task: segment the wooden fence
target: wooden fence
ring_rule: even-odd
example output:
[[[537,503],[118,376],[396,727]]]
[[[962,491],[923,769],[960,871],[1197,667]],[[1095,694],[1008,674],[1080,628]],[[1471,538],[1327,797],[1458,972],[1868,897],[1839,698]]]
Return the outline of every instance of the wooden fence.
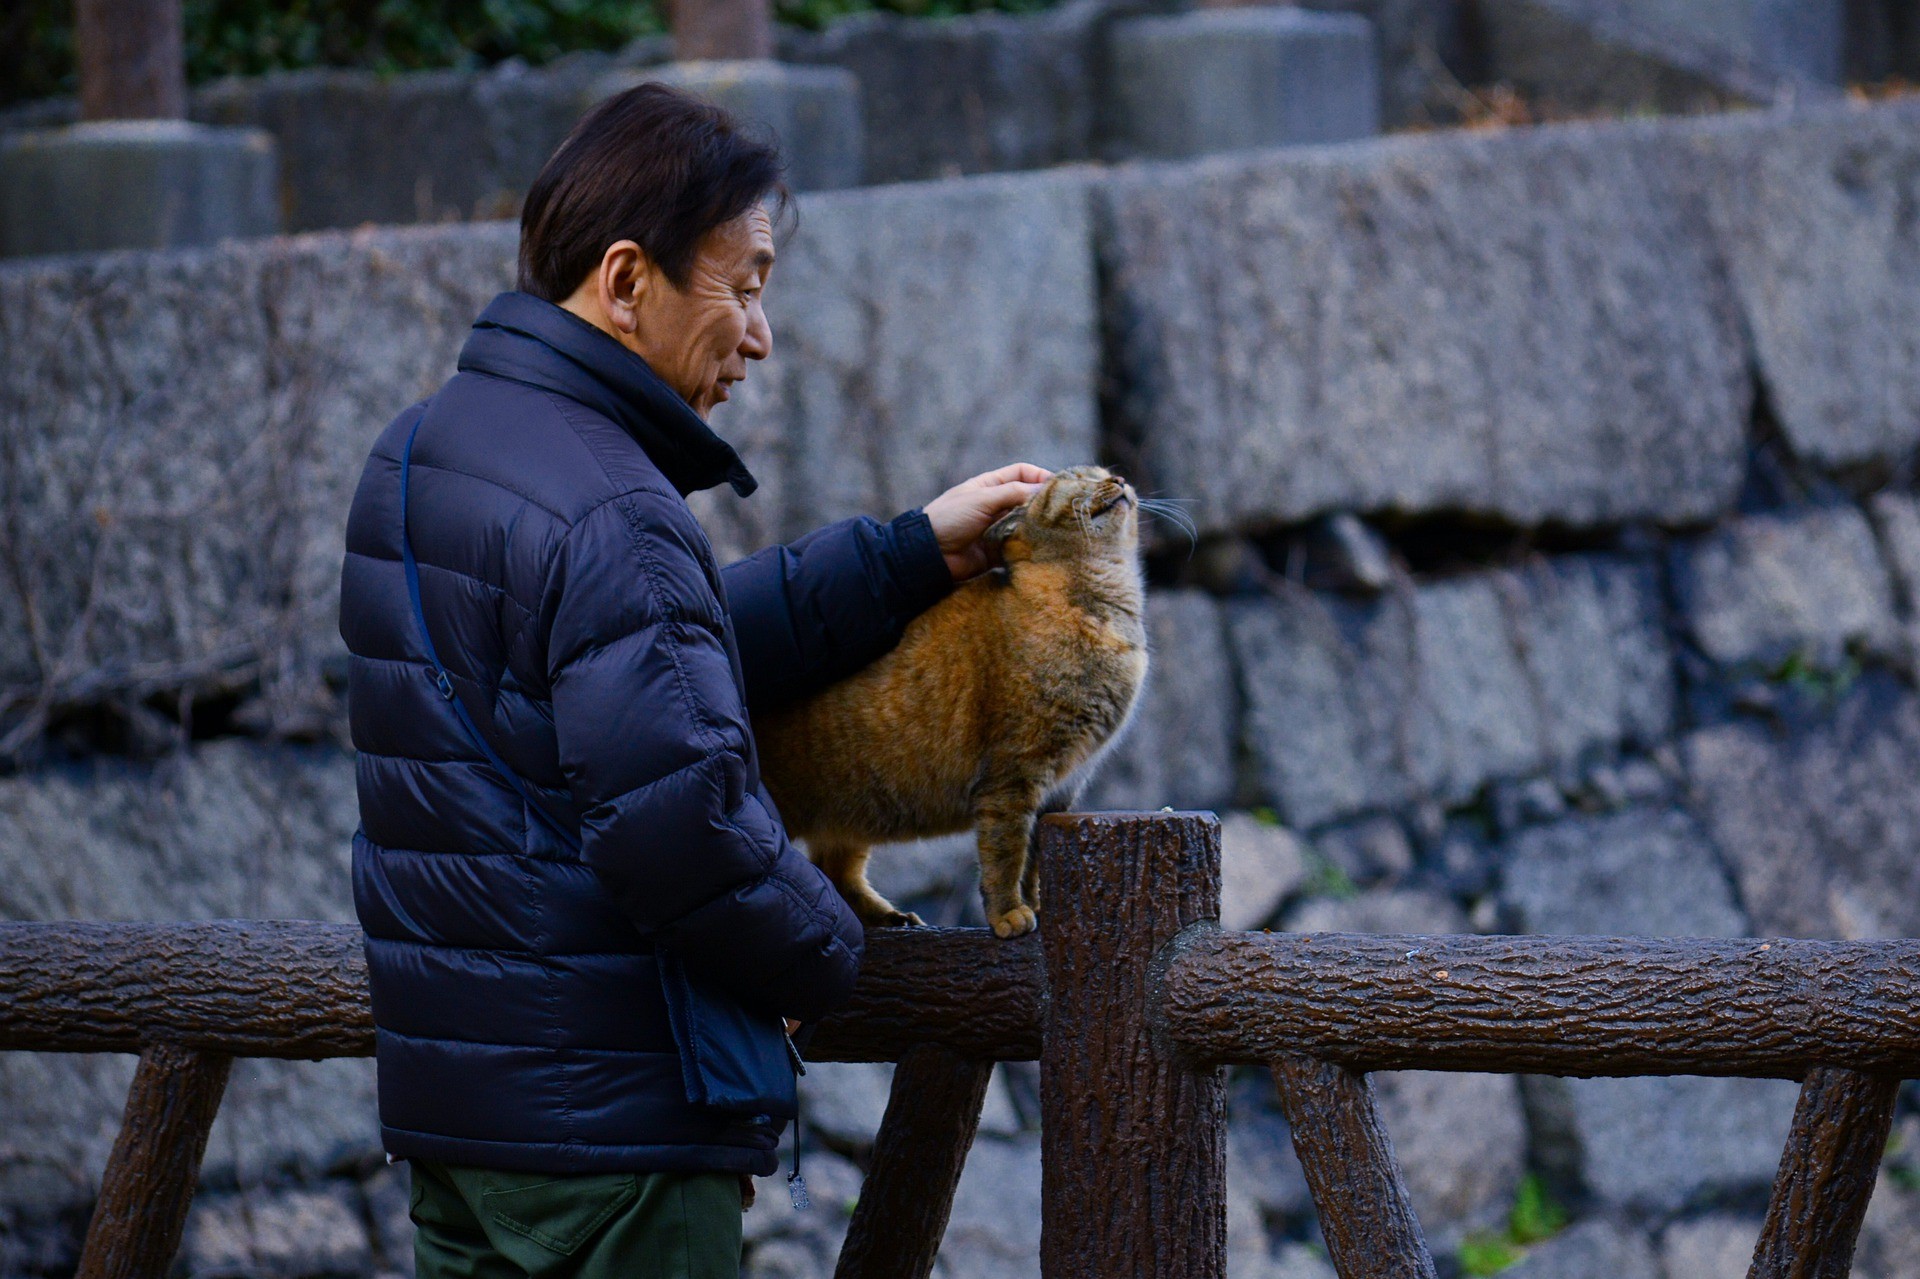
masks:
[[[1592,1075],[1704,1074],[1801,1079],[1803,1087],[1749,1279],[1845,1277],[1903,1078],[1920,1076],[1920,943],[1230,933],[1219,930],[1219,826],[1209,814],[1051,816],[1037,834],[1045,924],[1038,934],[1006,943],[979,929],[878,932],[851,1005],[820,1026],[808,1049],[814,1060],[898,1062],[890,1099],[836,1273],[837,1279],[923,1279],[931,1270],[995,1061],[1040,1060],[1042,1119],[1042,1270],[1047,1279],[1223,1279],[1227,1064],[1272,1068],[1334,1265],[1343,1279],[1416,1279],[1436,1272],[1368,1084],[1366,1071],[1412,1069]],[[160,1279],[175,1252],[232,1057],[315,1058],[372,1054],[373,1037],[358,930],[308,922],[225,921],[190,924],[0,924],[0,1050],[138,1052],[141,1058],[79,1267],[82,1279]]]

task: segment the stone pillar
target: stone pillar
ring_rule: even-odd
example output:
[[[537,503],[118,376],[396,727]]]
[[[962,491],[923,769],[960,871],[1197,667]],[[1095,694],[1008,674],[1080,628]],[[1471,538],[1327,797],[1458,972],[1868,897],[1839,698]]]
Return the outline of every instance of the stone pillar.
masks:
[[[859,185],[863,174],[864,132],[858,80],[851,72],[839,67],[793,65],[757,58],[745,60],[675,62],[635,72],[618,73],[596,84],[595,100],[643,82],[659,82],[688,91],[770,131],[777,137],[788,164],[788,178],[796,190],[835,189]]]
[[[1371,24],[1357,15],[1316,13],[1297,9],[1256,7],[1199,10],[1172,16],[1141,17],[1114,24],[1109,35],[1106,115],[1109,151],[1114,158],[1182,158],[1226,151],[1349,140],[1378,133],[1380,116],[1379,60]]]
[[[1665,28],[1707,43],[1765,69],[1795,75],[1819,84],[1838,85],[1843,78],[1846,48],[1847,0],[1624,0],[1612,14],[1647,26],[1653,33]]]
[[[65,128],[0,135],[0,256],[8,256],[202,245],[229,238],[272,234],[280,227],[273,138],[261,130],[214,127],[163,119],[98,121]]]
[[[205,245],[227,238],[275,233],[280,226],[275,149],[271,136],[259,130],[218,128],[187,123],[181,0],[75,0],[75,31],[82,123],[67,128],[0,135],[0,256]]]

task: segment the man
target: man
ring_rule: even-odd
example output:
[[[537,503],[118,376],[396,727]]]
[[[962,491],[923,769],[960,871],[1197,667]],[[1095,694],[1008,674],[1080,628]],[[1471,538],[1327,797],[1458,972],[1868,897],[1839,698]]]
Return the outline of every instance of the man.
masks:
[[[607,100],[582,120],[533,184],[523,213],[518,291],[498,297],[477,320],[453,380],[392,423],[373,448],[351,511],[341,610],[362,821],[353,852],[356,905],[368,940],[384,1144],[411,1166],[420,1276],[619,1274],[637,1279],[736,1276],[743,1182],[774,1171],[780,1094],[793,1090],[779,1019],[817,1019],[849,994],[863,946],[861,928],[822,875],[791,845],[759,780],[748,711],[825,686],[885,652],[916,613],[989,564],[979,536],[1048,474],[1020,464],[969,481],[889,523],[851,519],[719,571],[684,495],[726,482],[744,497],[755,481],[705,419],[773,343],[761,303],[776,256],[772,211],[785,207],[778,156],[716,109],[656,85]]]

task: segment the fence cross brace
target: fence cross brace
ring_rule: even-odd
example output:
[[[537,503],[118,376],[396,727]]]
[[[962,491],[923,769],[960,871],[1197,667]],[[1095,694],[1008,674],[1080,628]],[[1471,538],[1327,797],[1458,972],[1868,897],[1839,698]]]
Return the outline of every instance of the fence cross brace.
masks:
[[[142,1051],[128,1097],[122,1124],[110,1154],[75,1279],[165,1279],[180,1242],[193,1197],[206,1144],[228,1080],[233,1058],[158,1042]]]

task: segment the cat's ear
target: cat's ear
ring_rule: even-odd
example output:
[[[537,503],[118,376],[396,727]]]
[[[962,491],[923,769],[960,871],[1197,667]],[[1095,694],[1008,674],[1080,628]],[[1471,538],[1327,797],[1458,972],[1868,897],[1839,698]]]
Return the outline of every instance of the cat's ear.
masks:
[[[997,555],[1002,555],[1009,540],[1023,533],[1025,528],[1025,506],[1013,509],[993,523],[982,536],[987,547]]]

